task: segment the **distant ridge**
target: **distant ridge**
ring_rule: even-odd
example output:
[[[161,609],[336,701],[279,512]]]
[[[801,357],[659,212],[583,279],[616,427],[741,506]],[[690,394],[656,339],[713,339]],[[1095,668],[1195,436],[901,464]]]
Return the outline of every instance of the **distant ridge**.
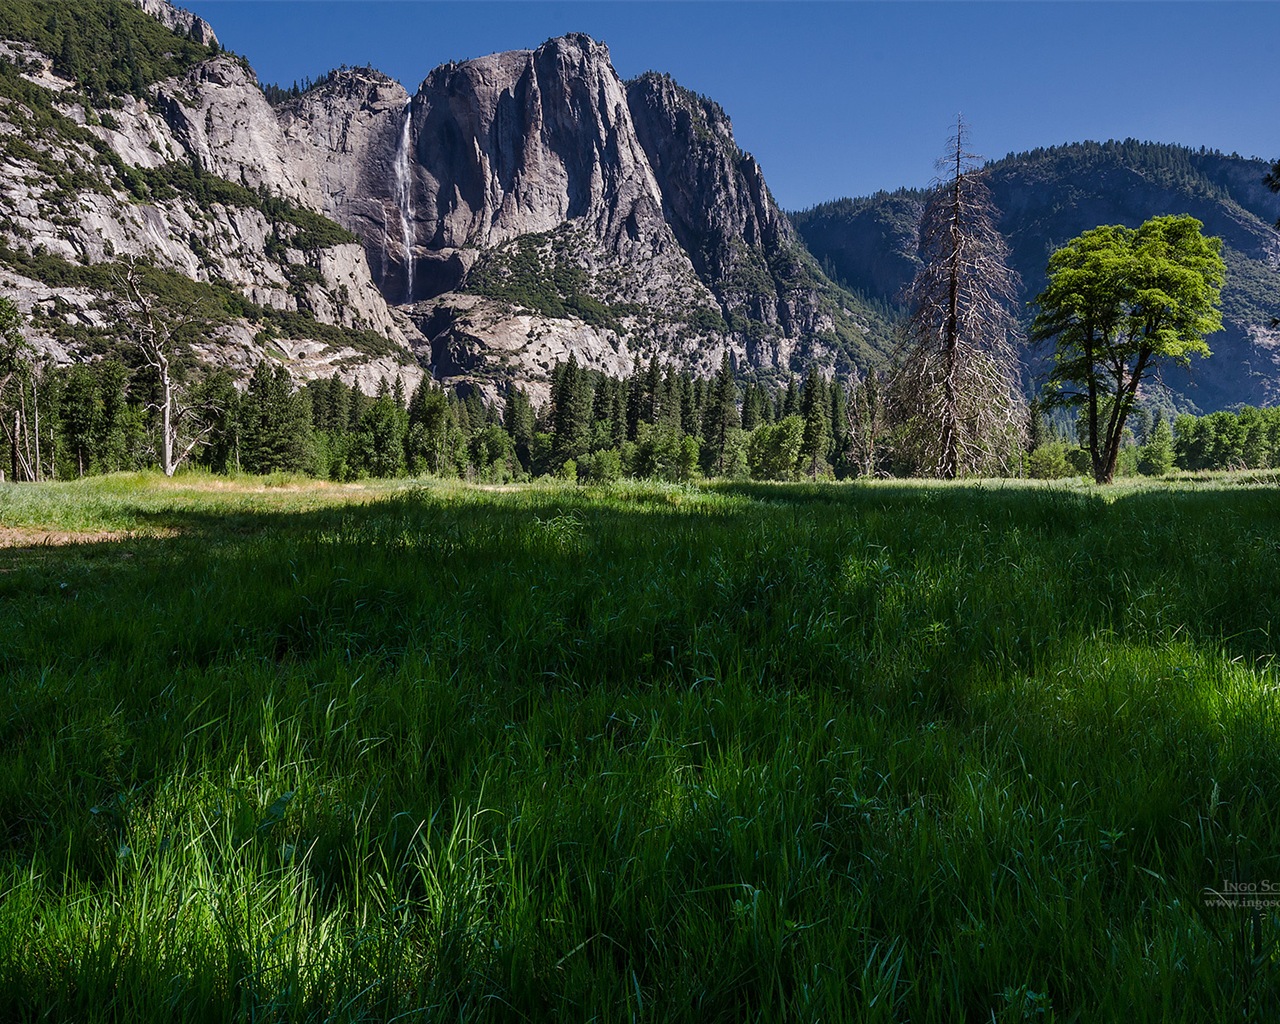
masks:
[[[1211,337],[1212,358],[1194,363],[1191,375],[1171,371],[1166,382],[1177,392],[1179,405],[1208,411],[1240,404],[1272,404],[1280,399],[1280,336],[1270,325],[1280,314],[1280,236],[1273,225],[1280,216],[1280,198],[1264,185],[1269,163],[1213,150],[1131,140],[1075,143],[1012,154],[987,166],[992,190],[1027,301],[1042,288],[1048,254],[1068,240],[1099,224],[1118,223],[1134,226],[1154,215],[1188,213],[1203,221],[1207,233],[1224,238],[1229,275],[1223,298],[1226,331]],[[791,215],[797,230],[815,256],[836,280],[876,300],[894,302],[915,270],[914,231],[924,193],[917,189],[831,201]]]

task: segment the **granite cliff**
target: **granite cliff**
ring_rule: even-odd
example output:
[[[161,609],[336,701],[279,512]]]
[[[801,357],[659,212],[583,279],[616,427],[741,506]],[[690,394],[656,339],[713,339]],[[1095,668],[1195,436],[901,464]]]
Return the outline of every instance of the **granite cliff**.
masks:
[[[514,380],[544,392],[554,363],[575,354],[581,364],[621,374],[654,355],[710,373],[727,352],[737,367],[777,377],[815,361],[835,371],[882,360],[891,333],[887,323],[824,277],[772,200],[757,163],[737,147],[724,111],[655,74],[624,84],[604,44],[581,35],[436,68],[413,94],[372,68],[337,70],[300,95],[272,107],[245,60],[220,50],[212,27],[163,0],[52,0],[56,15],[44,23],[18,9],[0,16],[0,135],[6,173],[0,191],[0,288],[17,295],[41,348],[63,360],[110,348],[121,332],[111,288],[125,262],[144,258],[169,276],[174,296],[192,281],[212,318],[201,356],[244,371],[269,353],[303,376],[336,372],[370,386],[397,372],[411,382],[423,373],[495,393]],[[69,36],[83,46],[144,55],[103,77],[66,63]]]
[[[621,374],[653,356],[710,374],[727,354],[737,369],[775,380],[813,365],[838,373],[884,365],[893,346],[893,302],[915,268],[914,231],[923,195],[908,191],[828,204],[789,218],[778,209],[757,162],[739,147],[722,108],[658,73],[622,82],[603,43],[579,34],[433,69],[414,93],[372,68],[339,68],[302,93],[272,105],[244,59],[221,51],[211,26],[163,0],[19,0],[0,9],[0,288],[18,298],[39,347],[62,361],[101,352],[126,340],[114,292],[124,264],[141,259],[155,265],[154,286],[168,302],[199,305],[210,325],[198,354],[243,372],[268,354],[301,376],[338,374],[369,388],[397,374],[410,386],[424,374],[496,395],[514,380],[545,397],[552,366],[574,354],[581,365]],[[1224,298],[1229,329],[1191,381],[1172,377],[1185,402],[1204,408],[1280,398],[1280,343],[1274,330],[1280,203],[1260,182],[1267,166],[1233,156],[1127,143],[1068,147],[1011,157],[991,167],[993,190],[1029,298],[1039,288],[1048,251],[1098,222],[1135,223],[1161,212],[1191,212],[1226,241],[1231,280]]]
[[[436,68],[412,98],[368,68],[338,72],[277,111],[298,166],[312,164],[325,212],[363,239],[368,261],[387,299],[407,306],[428,344],[434,374],[496,385],[504,378],[535,384],[571,352],[585,365],[618,373],[655,354],[710,373],[726,351],[739,367],[776,375],[817,361],[837,370],[881,360],[891,333],[886,323],[825,279],[770,196],[757,163],[737,147],[729,120],[717,106],[654,74],[622,83],[602,42],[571,34],[532,50],[507,52]]]
[[[155,269],[147,278],[162,305],[198,309],[209,327],[196,349],[201,359],[245,373],[267,353],[285,362],[300,376],[339,373],[372,389],[382,376],[422,377],[407,321],[394,316],[375,285],[359,238],[319,213],[318,193],[288,153],[281,127],[244,60],[221,51],[208,24],[159,0],[140,0],[137,8],[117,0],[80,5],[55,2],[47,19],[31,21],[22,5],[0,14],[0,287],[27,313],[36,346],[60,361],[102,352],[128,342],[118,286],[127,265],[140,260]],[[102,76],[103,54],[117,48],[133,55],[118,77]],[[95,70],[68,65],[68,48],[56,39],[75,38]]]

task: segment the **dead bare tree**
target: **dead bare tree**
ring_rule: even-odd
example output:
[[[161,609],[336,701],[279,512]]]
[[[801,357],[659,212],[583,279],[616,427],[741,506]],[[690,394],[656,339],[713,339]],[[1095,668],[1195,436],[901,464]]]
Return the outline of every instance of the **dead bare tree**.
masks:
[[[164,309],[143,287],[141,264],[131,260],[120,278],[125,300],[122,315],[128,319],[143,365],[157,374],[160,400],[147,406],[160,416],[160,445],[157,454],[165,476],[173,476],[177,468],[207,439],[215,425],[207,416],[203,424],[196,422],[199,414],[208,411],[205,403],[187,403],[182,400],[174,374],[173,359],[178,338],[182,333],[203,323],[202,318],[189,310],[176,312]]]
[[[13,301],[7,298],[0,298],[0,406],[4,407],[0,420],[0,430],[10,448],[12,480],[37,480],[40,474],[40,461],[37,454],[33,456],[26,405],[27,391],[31,390],[33,401],[38,402],[38,394],[34,384],[34,350],[24,336],[22,315]],[[38,418],[35,444],[38,446]]]
[[[1019,279],[1007,264],[1008,247],[997,228],[995,209],[977,156],[967,151],[969,127],[958,117],[956,131],[938,168],[947,175],[936,182],[924,208],[919,230],[921,266],[907,292],[910,314],[904,333],[904,346],[892,384],[894,413],[902,420],[899,437],[917,471],[944,478],[979,472],[1006,472],[1011,468],[1026,421],[1026,405],[1019,382],[1018,326],[1010,310],[1017,298]]]
[[[882,378],[873,372],[864,377],[860,375],[855,366],[847,384],[846,411],[848,426],[848,453],[850,463],[860,476],[875,476],[882,470],[880,465],[886,442],[887,425]]]

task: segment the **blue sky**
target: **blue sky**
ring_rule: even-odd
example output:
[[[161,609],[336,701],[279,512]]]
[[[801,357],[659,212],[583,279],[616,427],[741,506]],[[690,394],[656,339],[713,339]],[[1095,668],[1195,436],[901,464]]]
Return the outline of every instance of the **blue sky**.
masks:
[[[780,205],[793,210],[836,197],[927,183],[958,112],[972,124],[974,149],[989,157],[1070,141],[1127,137],[1208,147],[1255,157],[1280,158],[1280,2],[993,2],[734,0],[583,0],[554,3],[525,0],[176,0],[211,22],[225,46],[247,56],[262,80],[287,84],[343,64],[371,64],[413,88],[438,64],[508,49],[529,48],[562,33],[581,30],[608,43],[615,66],[625,79],[653,68],[718,101],[731,116],[739,145],[755,154]]]

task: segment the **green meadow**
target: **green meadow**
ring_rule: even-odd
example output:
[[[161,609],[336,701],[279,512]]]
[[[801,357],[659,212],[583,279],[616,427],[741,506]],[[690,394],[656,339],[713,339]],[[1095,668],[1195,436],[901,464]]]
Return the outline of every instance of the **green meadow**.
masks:
[[[1207,478],[1103,489],[1010,483],[794,485],[534,485],[500,490],[430,482],[332,486],[285,478],[229,481],[196,475],[0,485],[0,726],[0,1018],[80,1021],[1263,1021],[1280,1015],[1280,912],[1265,891],[1280,888],[1280,698],[1275,660],[1280,619],[1280,489],[1268,476]],[[1230,886],[1257,894],[1218,902],[1206,890]]]

